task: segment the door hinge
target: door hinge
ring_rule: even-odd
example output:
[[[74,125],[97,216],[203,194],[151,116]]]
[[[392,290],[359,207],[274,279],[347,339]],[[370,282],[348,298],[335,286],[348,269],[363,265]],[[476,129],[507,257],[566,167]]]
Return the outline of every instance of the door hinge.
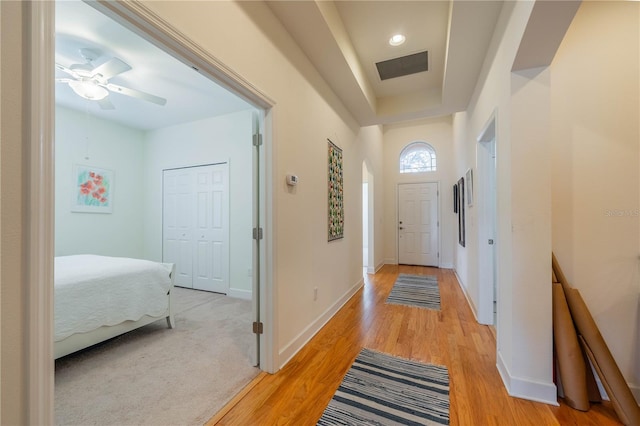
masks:
[[[262,144],[262,134],[261,134],[258,133],[253,135],[253,146],[261,146]]]
[[[259,228],[253,228],[253,239],[257,240],[261,240],[263,237],[263,230],[260,226]]]
[[[438,251],[437,256],[439,259],[439,253]]]
[[[263,323],[261,322],[253,322],[253,333],[256,334],[263,334]]]

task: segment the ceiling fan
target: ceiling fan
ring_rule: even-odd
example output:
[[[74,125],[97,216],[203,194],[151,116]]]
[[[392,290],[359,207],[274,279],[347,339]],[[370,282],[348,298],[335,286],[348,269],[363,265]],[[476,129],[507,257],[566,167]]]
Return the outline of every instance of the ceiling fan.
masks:
[[[80,48],[80,55],[85,59],[85,63],[71,65],[68,68],[60,64],[56,63],[56,68],[70,75],[73,78],[56,78],[57,82],[67,83],[73,90],[77,94],[86,99],[98,101],[99,106],[103,109],[115,109],[107,96],[112,92],[148,101],[162,106],[166,104],[166,99],[137,90],[109,83],[109,79],[115,76],[132,69],[128,64],[115,57],[96,67],[93,65],[93,61],[99,57],[99,53],[96,50],[87,48]]]

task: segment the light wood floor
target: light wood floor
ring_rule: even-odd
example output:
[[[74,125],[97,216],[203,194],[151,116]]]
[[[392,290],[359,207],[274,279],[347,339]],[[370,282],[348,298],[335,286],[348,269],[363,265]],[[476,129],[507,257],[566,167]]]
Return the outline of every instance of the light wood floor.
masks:
[[[280,371],[275,375],[262,374],[222,411],[206,425],[315,425],[349,367],[362,347],[366,347],[394,355],[428,363],[443,365],[448,368],[450,377],[450,425],[566,425],[595,426],[620,425],[610,403],[594,405],[587,414],[574,410],[561,402],[559,407],[508,397],[496,368],[496,343],[491,328],[477,323],[451,270],[431,268],[387,265],[374,275],[368,275],[364,286],[298,354]],[[414,274],[437,275],[441,294],[441,311],[436,311],[396,305],[384,304],[399,272]]]

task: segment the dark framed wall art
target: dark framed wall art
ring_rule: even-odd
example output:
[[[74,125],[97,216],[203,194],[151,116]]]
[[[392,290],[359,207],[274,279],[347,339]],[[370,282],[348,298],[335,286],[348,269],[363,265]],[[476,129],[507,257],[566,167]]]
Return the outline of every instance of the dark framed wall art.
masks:
[[[458,185],[456,184],[454,185],[453,186],[453,211],[454,213],[458,213]]]
[[[341,149],[328,139],[328,241],[344,238],[344,218],[343,179],[343,154]]]
[[[465,182],[464,177],[461,177],[458,182],[457,187],[458,185],[458,222],[459,240],[459,244],[465,248]]]

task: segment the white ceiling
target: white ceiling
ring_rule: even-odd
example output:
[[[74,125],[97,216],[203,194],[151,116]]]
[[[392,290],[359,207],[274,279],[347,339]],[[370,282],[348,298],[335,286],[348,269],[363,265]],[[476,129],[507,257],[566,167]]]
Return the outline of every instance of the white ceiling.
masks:
[[[86,100],[75,94],[67,84],[55,83],[55,96],[57,104],[131,127],[144,130],[155,129],[252,108],[249,104],[215,83],[86,4],[77,1],[56,1],[56,21],[55,62],[65,66],[84,62],[79,52],[79,48],[93,48],[103,53],[93,64],[97,66],[113,57],[119,58],[133,68],[110,79],[111,83],[139,90],[167,99],[166,106],[161,106],[142,100],[115,93],[108,96],[115,109],[111,110],[101,110],[96,101]],[[70,77],[63,72],[56,69],[56,77]]]
[[[447,26],[449,11],[449,2],[439,1],[388,2],[390,1],[370,2],[366,5],[356,1],[339,1],[335,5],[375,93],[378,98],[409,93],[418,88],[430,90],[440,88],[443,80],[447,36]],[[428,50],[429,71],[404,77],[381,81],[376,70],[375,63],[419,52]],[[408,38],[403,45],[395,47],[390,46],[388,41],[391,36],[398,33],[404,34]]]
[[[502,6],[503,1],[467,0],[440,1],[428,0],[406,1],[339,1],[268,1],[270,7],[329,84],[362,125],[389,123],[431,116],[443,115],[466,109],[481,71]],[[376,62],[403,56],[424,50],[429,52],[429,70],[422,73],[381,81],[374,66]],[[395,48],[388,44],[389,37],[399,32],[408,38],[404,45]]]
[[[268,5],[361,125],[380,124],[448,114],[466,109],[481,71],[503,2],[482,0],[354,1],[270,1],[266,0]],[[56,103],[139,129],[152,129],[251,108],[249,104],[82,2],[76,1],[56,1],[56,62],[66,66],[83,62],[78,50],[84,47],[99,49],[103,55],[93,63],[97,66],[115,56],[133,68],[112,78],[109,82],[150,93],[167,99],[167,104],[162,106],[118,94],[108,96],[116,110],[101,110],[96,103],[79,97],[65,84],[56,82]],[[429,71],[380,82],[375,66],[376,62],[422,51],[429,51]],[[408,38],[404,45],[395,48],[388,44],[388,38],[400,31]],[[60,71],[56,71],[56,77],[69,77]]]

